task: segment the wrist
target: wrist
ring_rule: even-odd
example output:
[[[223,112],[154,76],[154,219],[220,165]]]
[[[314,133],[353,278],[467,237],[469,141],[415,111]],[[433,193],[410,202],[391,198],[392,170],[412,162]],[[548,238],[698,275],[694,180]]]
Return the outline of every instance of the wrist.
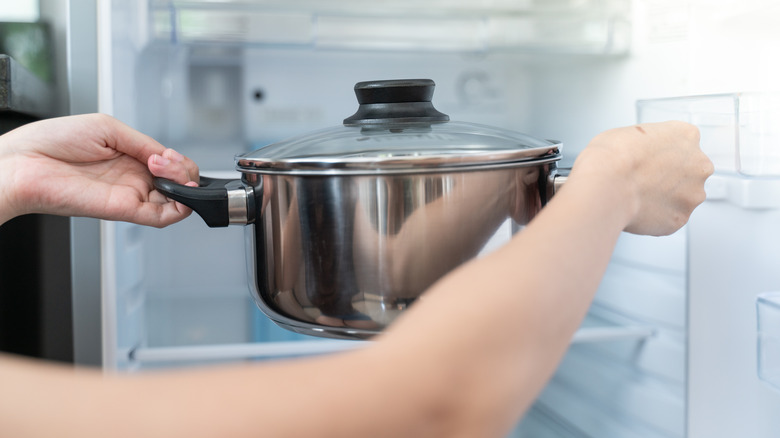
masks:
[[[13,218],[19,214],[16,211],[16,188],[14,182],[14,157],[7,140],[6,135],[0,136],[0,225]]]
[[[627,159],[621,159],[613,155],[605,156],[596,148],[586,148],[578,157],[566,182],[565,186],[579,186],[592,193],[598,193],[598,198],[609,204],[608,207],[614,214],[623,228],[627,227],[633,220],[640,210],[640,196],[634,177],[634,165]]]

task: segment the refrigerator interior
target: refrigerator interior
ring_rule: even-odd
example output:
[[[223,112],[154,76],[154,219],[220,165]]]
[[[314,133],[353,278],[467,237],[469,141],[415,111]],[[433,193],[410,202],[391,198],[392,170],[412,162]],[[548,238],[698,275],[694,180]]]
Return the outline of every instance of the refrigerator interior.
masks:
[[[667,117],[687,120],[702,127],[703,148],[712,155],[721,178],[708,188],[709,199],[684,230],[663,239],[623,235],[589,315],[552,381],[512,437],[647,437],[778,436],[768,410],[777,411],[780,393],[758,379],[756,343],[780,334],[758,336],[756,326],[757,294],[780,286],[763,263],[740,273],[746,251],[770,264],[780,258],[771,251],[776,206],[746,204],[724,195],[722,187],[742,187],[737,192],[760,201],[775,196],[773,134],[758,132],[764,147],[736,167],[734,129],[741,122],[732,106],[721,119],[711,106],[689,108],[675,99],[668,108],[660,98],[774,88],[780,73],[780,62],[763,55],[777,45],[780,33],[768,17],[778,16],[779,8],[769,1],[573,0],[430,3],[420,14],[419,2],[399,1],[376,8],[359,2],[245,1],[223,3],[113,0],[99,12],[106,40],[99,44],[101,109],[194,159],[207,176],[233,175],[233,156],[301,132],[338,124],[357,107],[351,87],[360,80],[424,76],[437,81],[433,104],[454,119],[494,125],[564,142],[564,165],[569,165],[591,137],[604,129]],[[355,342],[315,340],[277,328],[257,310],[248,293],[243,227],[208,229],[197,216],[163,230],[120,223],[101,222],[103,361],[106,368],[122,371],[328,352],[360,346]],[[741,292],[739,321],[726,300],[715,313],[712,297],[727,297]],[[733,224],[760,224],[741,240],[728,240]],[[714,235],[723,236],[722,247],[712,245]],[[741,101],[742,95],[728,94],[725,99]]]
[[[435,105],[454,119],[506,127],[522,131],[533,123],[533,70],[524,60],[538,53],[582,56],[604,59],[623,55],[629,46],[629,3],[623,0],[549,3],[537,2],[457,2],[446,7],[431,1],[430,13],[420,13],[417,2],[404,1],[378,7],[350,1],[321,3],[311,2],[141,2],[114,0],[109,8],[98,11],[102,22],[111,23],[100,32],[111,39],[101,46],[101,109],[194,159],[207,176],[235,176],[233,156],[300,133],[339,124],[358,108],[352,88],[356,82],[372,79],[424,77],[436,79]],[[103,366],[124,370],[197,363],[202,360],[262,357],[277,348],[267,343],[298,341],[291,354],[306,354],[313,348],[349,348],[355,344],[310,339],[276,328],[256,308],[248,294],[243,228],[208,229],[197,216],[161,231],[122,223],[102,223]],[[509,222],[498,232],[511,233]],[[226,354],[225,344],[235,348]]]

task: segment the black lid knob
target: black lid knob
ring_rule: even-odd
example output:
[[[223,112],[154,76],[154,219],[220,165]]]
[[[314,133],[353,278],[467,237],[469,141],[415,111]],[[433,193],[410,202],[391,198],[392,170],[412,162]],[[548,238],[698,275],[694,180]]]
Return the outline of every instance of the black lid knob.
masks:
[[[434,81],[427,79],[409,79],[405,80],[390,80],[359,82],[355,86],[355,92],[360,105],[356,113],[342,122],[347,126],[357,126],[391,124],[445,122],[449,120],[449,116],[438,111],[434,108],[431,102],[435,85]]]

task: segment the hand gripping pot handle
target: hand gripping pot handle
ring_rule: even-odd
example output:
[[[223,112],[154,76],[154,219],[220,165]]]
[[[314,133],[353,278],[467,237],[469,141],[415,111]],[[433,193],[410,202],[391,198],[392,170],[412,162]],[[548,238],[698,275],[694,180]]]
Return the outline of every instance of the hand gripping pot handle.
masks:
[[[243,184],[240,180],[230,179],[221,179],[206,177],[200,177],[201,187],[191,187],[179,184],[165,178],[155,178],[153,182],[155,189],[166,196],[191,208],[204,220],[209,227],[225,227],[232,224],[252,224],[255,220],[255,188]]]

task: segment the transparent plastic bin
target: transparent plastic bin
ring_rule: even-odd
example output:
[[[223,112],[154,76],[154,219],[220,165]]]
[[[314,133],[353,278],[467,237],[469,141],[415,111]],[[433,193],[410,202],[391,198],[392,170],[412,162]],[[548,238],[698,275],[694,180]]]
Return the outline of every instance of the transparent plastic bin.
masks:
[[[502,49],[549,52],[619,54],[627,52],[630,44],[630,0],[408,0],[380,1],[344,0],[324,2],[309,0],[237,0],[221,2],[191,1],[151,1],[151,37],[158,41],[201,43],[228,43],[337,49],[396,50],[446,50],[467,51]]]
[[[759,295],[757,300],[758,326],[758,348],[757,352],[758,366],[758,374],[760,379],[776,389],[780,391],[780,292],[771,292]]]
[[[701,147],[713,162],[717,172],[752,177],[780,177],[780,92],[754,92],[693,96],[647,100],[642,100],[637,103],[638,118],[639,122],[652,122],[670,120],[686,121],[699,127],[701,134]]]

